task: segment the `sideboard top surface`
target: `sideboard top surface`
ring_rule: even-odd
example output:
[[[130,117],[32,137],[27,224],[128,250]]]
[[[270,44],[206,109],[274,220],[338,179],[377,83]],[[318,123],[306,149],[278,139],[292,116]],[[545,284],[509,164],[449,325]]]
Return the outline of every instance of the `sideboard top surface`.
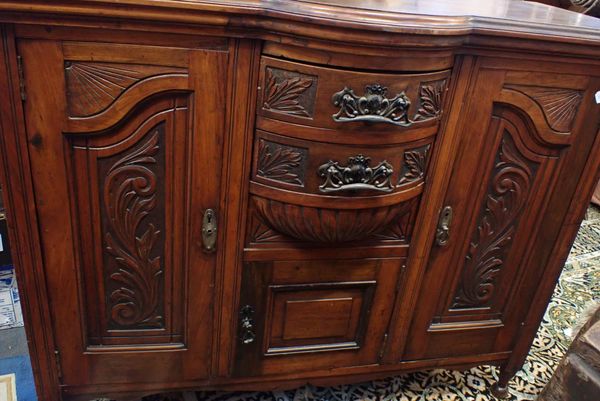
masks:
[[[299,30],[304,32],[311,27],[350,28],[364,32],[376,31],[408,35],[462,36],[474,34],[531,39],[542,39],[571,43],[584,43],[588,46],[600,47],[600,19],[587,16],[537,3],[517,0],[496,0],[492,1],[470,0],[237,0],[111,0],[43,1],[36,0],[10,1],[0,2],[0,20],[17,21],[31,15],[118,18],[223,26],[229,28],[250,28],[274,32],[298,34]]]

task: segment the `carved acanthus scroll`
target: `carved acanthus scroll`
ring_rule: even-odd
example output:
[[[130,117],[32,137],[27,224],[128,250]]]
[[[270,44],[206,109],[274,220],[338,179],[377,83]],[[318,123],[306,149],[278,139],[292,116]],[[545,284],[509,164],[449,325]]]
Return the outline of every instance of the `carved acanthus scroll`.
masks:
[[[487,306],[495,292],[497,284],[497,278],[504,265],[514,237],[520,215],[527,202],[535,173],[535,169],[518,150],[510,135],[506,133],[502,140],[489,184],[489,188],[482,211],[477,224],[477,229],[472,238],[465,261],[458,287],[455,293],[452,308],[470,308]]]
[[[159,149],[159,133],[163,126],[159,125],[141,146],[118,160],[110,169],[104,181],[104,202],[108,217],[107,231],[104,236],[107,252],[112,255],[119,269],[110,275],[110,280],[119,285],[109,296],[110,320],[122,327],[161,327],[164,320],[159,310],[160,289],[163,272],[161,265],[161,257],[152,255],[161,231],[152,223],[144,224],[145,218],[156,206],[157,177],[152,168],[156,163],[154,156]]]

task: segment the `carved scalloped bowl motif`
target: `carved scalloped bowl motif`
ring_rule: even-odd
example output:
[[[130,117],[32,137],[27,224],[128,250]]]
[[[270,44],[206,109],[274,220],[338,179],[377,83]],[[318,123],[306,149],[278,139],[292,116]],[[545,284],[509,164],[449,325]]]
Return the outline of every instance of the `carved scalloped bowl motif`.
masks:
[[[394,222],[405,209],[404,203],[380,207],[364,209],[331,209],[310,207],[286,203],[253,195],[252,201],[261,219],[274,230],[282,234],[304,241],[333,243],[359,240],[384,232]]]

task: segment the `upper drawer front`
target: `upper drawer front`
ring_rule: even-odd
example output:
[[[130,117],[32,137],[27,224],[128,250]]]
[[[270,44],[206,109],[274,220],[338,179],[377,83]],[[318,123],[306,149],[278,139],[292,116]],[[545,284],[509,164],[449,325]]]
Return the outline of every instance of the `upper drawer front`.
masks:
[[[449,70],[425,74],[397,74],[367,73],[320,67],[276,59],[263,56],[261,63],[261,74],[258,109],[259,116],[301,125],[335,130],[352,131],[369,129],[369,133],[404,131],[408,128],[423,128],[437,125],[442,113],[442,104],[449,80]],[[259,118],[259,127],[263,120]]]

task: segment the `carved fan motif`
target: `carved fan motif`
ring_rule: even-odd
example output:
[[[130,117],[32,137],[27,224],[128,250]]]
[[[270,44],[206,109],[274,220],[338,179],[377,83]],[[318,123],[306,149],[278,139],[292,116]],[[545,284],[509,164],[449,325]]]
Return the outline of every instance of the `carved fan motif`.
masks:
[[[143,65],[85,62],[65,62],[65,73],[67,92],[68,111],[70,116],[78,117],[87,116],[100,112],[110,105],[121,93],[134,84],[148,77],[171,72],[180,72],[185,70],[169,67],[151,66]]]
[[[279,234],[265,224],[256,216],[252,216],[251,222],[250,235],[250,242],[257,243],[263,243],[268,242],[279,241],[284,240],[283,236]]]
[[[104,235],[107,250],[117,263],[118,270],[110,275],[110,280],[120,286],[111,293],[109,298],[110,312],[110,319],[119,326],[132,327],[161,327],[163,322],[159,309],[159,298],[163,272],[159,256],[153,256],[154,247],[159,237],[160,231],[153,223],[144,224],[145,218],[156,206],[157,178],[151,167],[156,164],[155,154],[159,151],[159,133],[165,128],[162,122],[142,145],[117,161],[110,169],[104,181],[104,203],[108,218],[108,226]]]
[[[469,308],[486,306],[493,296],[496,286],[496,280],[504,264],[513,240],[519,217],[526,203],[532,183],[535,170],[519,152],[509,134],[504,134],[489,185],[489,191],[486,197],[484,209],[480,216],[474,237],[469,247],[458,288],[455,293],[452,308]]]
[[[398,183],[400,185],[420,180],[424,177],[427,162],[427,158],[430,145],[425,145],[427,146],[404,152],[404,160],[403,173]]]
[[[575,90],[555,88],[547,88],[530,86],[512,85],[508,87],[514,89],[528,96],[536,101],[543,110],[548,123],[552,129],[562,132],[570,132],[574,119],[583,97],[581,92]]]
[[[300,97],[313,83],[313,79],[300,76],[288,77],[286,76],[276,77],[272,69],[267,69],[266,84],[263,107],[264,109],[297,116],[310,117],[310,115],[303,104],[300,103]]]
[[[304,177],[303,164],[306,158],[306,150],[277,144],[260,139],[259,142],[258,159],[257,174],[258,176],[278,181],[302,186]]]
[[[396,219],[396,221],[380,233],[376,233],[373,237],[378,240],[401,241],[407,242],[410,239],[411,229],[413,221],[414,213],[419,202],[419,197],[402,203],[403,208]]]

